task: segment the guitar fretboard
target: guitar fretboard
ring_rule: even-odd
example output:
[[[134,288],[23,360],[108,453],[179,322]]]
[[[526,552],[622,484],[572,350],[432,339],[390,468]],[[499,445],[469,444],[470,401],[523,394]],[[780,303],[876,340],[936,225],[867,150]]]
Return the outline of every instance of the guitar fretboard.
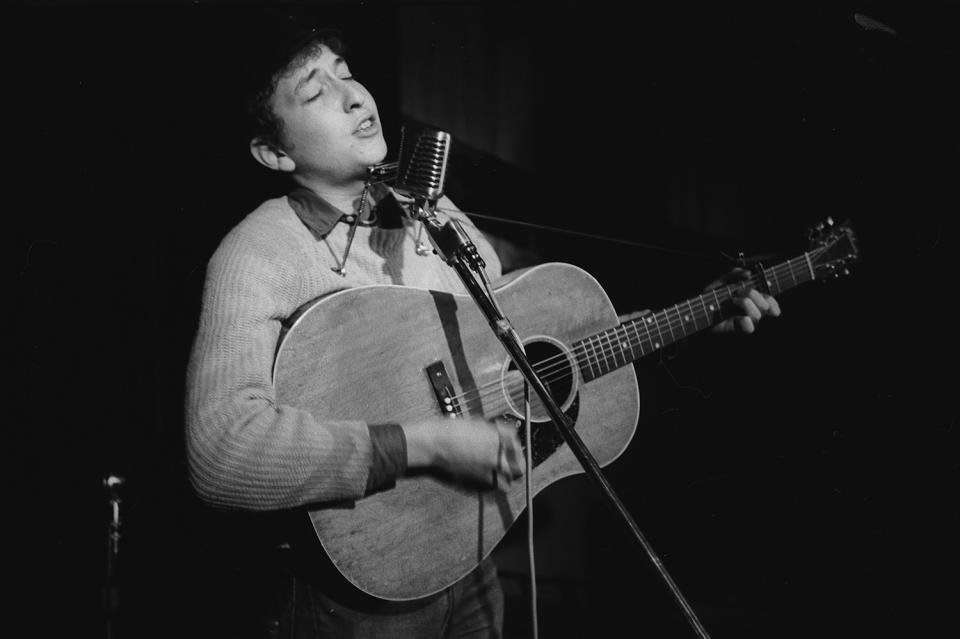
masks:
[[[815,279],[815,272],[809,254],[804,254],[770,268],[754,268],[750,278],[732,285],[718,287],[670,307],[643,316],[574,343],[573,349],[584,380],[590,381],[696,333],[716,325],[736,314],[736,308],[732,301],[750,287],[765,291],[774,295]]]

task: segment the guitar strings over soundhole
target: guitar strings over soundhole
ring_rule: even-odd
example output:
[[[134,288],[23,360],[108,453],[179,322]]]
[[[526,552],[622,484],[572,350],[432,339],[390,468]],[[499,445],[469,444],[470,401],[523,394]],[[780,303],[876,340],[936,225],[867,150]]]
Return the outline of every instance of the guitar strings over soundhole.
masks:
[[[573,354],[561,343],[548,337],[539,337],[524,343],[527,356],[544,385],[575,427],[579,406],[578,385],[579,379]],[[565,442],[550,418],[540,398],[531,389],[531,421],[532,459],[534,467],[545,460]],[[517,428],[521,429],[524,412],[524,378],[512,361],[508,360],[505,364],[501,376],[501,388],[510,411],[507,417],[517,422]],[[519,438],[526,450],[522,431]]]

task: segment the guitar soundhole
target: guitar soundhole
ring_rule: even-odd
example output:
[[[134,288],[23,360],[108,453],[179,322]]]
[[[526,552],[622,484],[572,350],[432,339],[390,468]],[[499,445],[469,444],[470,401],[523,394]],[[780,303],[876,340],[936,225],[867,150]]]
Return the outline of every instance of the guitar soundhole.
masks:
[[[551,395],[575,426],[579,405],[576,373],[570,355],[559,345],[549,341],[532,341],[524,344],[527,356]],[[551,420],[541,400],[531,391],[531,424],[532,461],[535,467],[549,457],[565,440]],[[504,372],[503,380],[513,418],[523,419],[523,380],[512,361]],[[525,446],[521,425],[520,440]]]

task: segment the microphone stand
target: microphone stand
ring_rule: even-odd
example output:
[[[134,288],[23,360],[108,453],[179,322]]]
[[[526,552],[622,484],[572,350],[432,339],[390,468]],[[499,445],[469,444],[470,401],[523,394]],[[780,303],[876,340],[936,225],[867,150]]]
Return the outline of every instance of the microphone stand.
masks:
[[[412,216],[423,224],[439,256],[456,271],[498,338],[529,385],[542,401],[554,423],[591,480],[606,498],[606,503],[623,522],[633,537],[644,550],[668,586],[694,630],[701,639],[710,639],[708,634],[674,582],[661,561],[602,473],[598,463],[573,427],[570,420],[555,401],[527,358],[520,339],[509,320],[505,317],[495,299],[484,269],[485,265],[475,246],[456,219],[441,223],[434,213],[436,202],[416,197],[412,207]]]
[[[105,630],[107,639],[114,639],[117,635],[116,626],[119,610],[119,590],[118,571],[119,543],[121,539],[121,517],[120,513],[121,497],[121,489],[125,482],[124,478],[116,475],[110,475],[103,480],[103,486],[107,489],[110,509],[110,519],[107,530],[106,580],[102,590],[102,602],[106,625]]]

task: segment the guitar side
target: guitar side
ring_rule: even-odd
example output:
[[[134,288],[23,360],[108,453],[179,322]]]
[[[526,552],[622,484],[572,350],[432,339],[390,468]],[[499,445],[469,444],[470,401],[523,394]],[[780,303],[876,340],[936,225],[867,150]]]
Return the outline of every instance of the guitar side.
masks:
[[[369,286],[334,293],[307,307],[283,337],[277,354],[274,379],[279,402],[309,410],[316,418],[326,420],[362,420],[369,423],[408,422],[442,414],[425,368],[441,361],[457,393],[478,397],[468,408],[491,419],[503,412],[503,395],[498,391],[508,356],[470,297],[396,286]],[[325,505],[309,514],[326,553],[345,578],[370,595],[389,600],[417,599],[438,592],[466,574],[493,550],[526,505],[523,481],[498,492],[471,490],[424,474],[401,478],[392,489],[349,503]],[[513,275],[497,287],[497,298],[522,339],[545,338],[567,346],[618,323],[616,312],[596,279],[578,268],[563,264],[545,264]],[[629,365],[584,385],[578,374],[576,430],[601,465],[607,465],[623,452],[633,435],[639,415],[639,396],[634,370]],[[534,493],[565,476],[582,471],[567,445],[563,445],[533,469],[532,481]]]

